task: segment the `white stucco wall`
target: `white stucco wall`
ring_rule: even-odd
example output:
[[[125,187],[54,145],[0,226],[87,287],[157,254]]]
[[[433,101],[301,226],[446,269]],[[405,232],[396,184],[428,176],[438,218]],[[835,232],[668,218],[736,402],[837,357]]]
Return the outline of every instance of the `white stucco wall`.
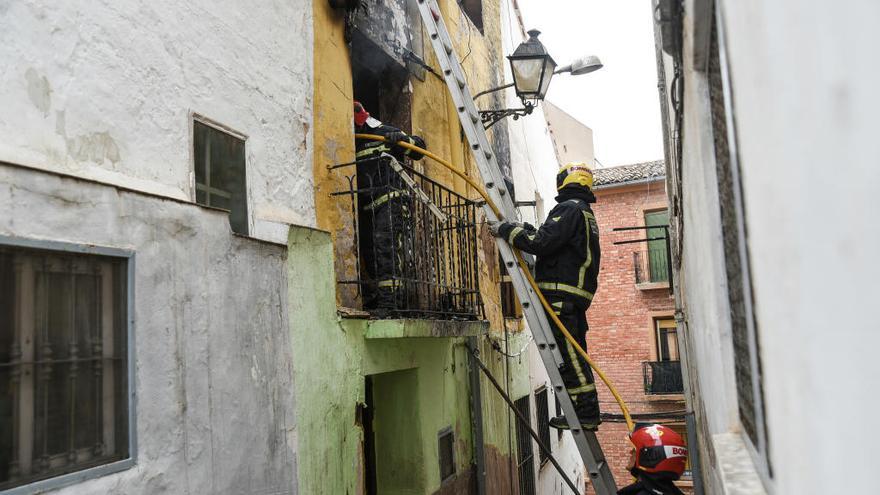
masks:
[[[880,186],[880,125],[876,122],[880,111],[880,71],[875,48],[880,45],[880,3],[868,0],[787,2],[723,1],[740,148],[744,199],[761,347],[769,434],[777,493],[867,493],[877,489],[868,474],[874,469],[874,446],[865,441],[866,414],[880,407],[880,395],[875,393],[880,377],[874,362],[880,336],[876,310],[877,282],[880,276],[877,190]]]
[[[315,219],[312,188],[311,105],[312,44],[311,1],[274,1],[252,5],[231,0],[178,2],[166,0],[145,3],[132,0],[48,2],[30,1],[0,2],[0,59],[5,64],[0,79],[0,160],[63,172],[179,199],[194,200],[191,115],[197,113],[246,135],[248,196],[251,236],[286,243],[288,223],[314,225]]]
[[[875,392],[880,375],[873,363],[880,336],[874,310],[880,267],[876,254],[880,233],[876,228],[877,192],[880,180],[878,127],[880,70],[874,62],[879,41],[880,4],[872,1],[822,2],[770,2],[721,0],[729,64],[756,317],[763,370],[764,397],[773,476],[766,488],[775,494],[873,493],[873,445],[865,439],[867,416],[880,406],[880,397]],[[710,489],[718,493],[760,493],[760,489],[731,482],[727,455],[744,446],[732,447],[740,432],[730,354],[729,320],[724,275],[707,87],[702,74],[692,71],[694,16],[706,2],[687,0],[685,74],[683,291],[691,346],[689,358],[698,375],[698,387],[710,431],[714,436],[715,456],[703,458]]]
[[[286,247],[231,235],[225,214],[196,206],[40,172],[0,164],[0,235],[118,248],[134,251],[134,352],[137,435],[136,464],[129,469],[50,492],[60,494],[159,494],[258,493],[291,494],[296,492],[295,423],[291,346],[288,328]]]

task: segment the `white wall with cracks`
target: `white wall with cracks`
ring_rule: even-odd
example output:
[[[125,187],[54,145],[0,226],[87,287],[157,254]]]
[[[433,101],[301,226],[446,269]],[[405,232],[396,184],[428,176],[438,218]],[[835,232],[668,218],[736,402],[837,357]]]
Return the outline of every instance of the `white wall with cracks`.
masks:
[[[274,0],[253,6],[232,0],[155,1],[115,0],[54,2],[0,0],[0,58],[4,64],[0,77],[0,160],[79,176],[173,198],[194,201],[194,179],[192,149],[192,114],[198,114],[247,136],[247,182],[250,231],[254,237],[280,242],[287,241],[287,224],[315,225],[312,168],[312,2]]]
[[[296,492],[296,443],[291,340],[288,332],[286,246],[230,235],[226,214],[192,205],[48,173],[0,164],[0,235],[112,247],[134,251],[135,383],[138,445],[136,465],[126,470],[47,492],[55,494],[91,493],[112,494],[195,494],[210,493],[291,494]]]

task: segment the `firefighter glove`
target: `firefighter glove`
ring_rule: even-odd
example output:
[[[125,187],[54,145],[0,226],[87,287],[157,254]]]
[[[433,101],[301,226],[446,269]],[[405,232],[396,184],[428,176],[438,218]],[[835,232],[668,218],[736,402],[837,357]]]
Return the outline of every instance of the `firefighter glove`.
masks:
[[[388,134],[385,138],[391,143],[395,143],[402,141],[409,143],[408,136],[403,132],[399,131],[395,131]]]
[[[487,221],[489,231],[493,237],[502,237],[501,230],[501,226],[505,223],[500,221]]]

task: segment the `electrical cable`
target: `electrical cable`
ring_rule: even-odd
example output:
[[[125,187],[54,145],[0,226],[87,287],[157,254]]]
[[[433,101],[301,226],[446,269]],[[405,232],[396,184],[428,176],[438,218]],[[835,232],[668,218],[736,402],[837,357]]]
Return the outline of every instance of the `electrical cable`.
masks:
[[[554,322],[570,344],[585,360],[605,384],[620,408],[630,431],[634,430],[634,424],[625,402],[609,379],[571,334],[556,314],[538,286],[519,250],[513,249],[515,255],[522,272],[540,300],[547,314]],[[481,186],[465,174],[457,169],[450,163],[429,151],[406,142],[402,141],[395,144],[406,149],[416,152],[433,160],[443,166],[462,179],[469,185],[475,189],[486,202],[486,204],[499,221],[503,218],[498,208]],[[386,142],[386,137],[373,134],[364,134],[356,133],[354,138]]]

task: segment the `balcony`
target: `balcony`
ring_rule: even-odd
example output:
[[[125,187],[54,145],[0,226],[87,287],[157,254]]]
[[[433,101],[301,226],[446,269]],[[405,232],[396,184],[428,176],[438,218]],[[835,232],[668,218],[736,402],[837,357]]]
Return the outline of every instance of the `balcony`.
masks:
[[[646,395],[668,395],[683,394],[683,382],[680,361],[653,361],[651,362],[643,362],[643,369],[644,389]]]
[[[647,290],[667,288],[669,287],[668,257],[665,249],[651,249],[643,251],[637,251],[633,253],[633,261],[635,277],[635,283],[640,290]]]
[[[413,180],[416,188],[396,188],[407,192],[397,197],[397,209],[389,222],[375,211],[358,210],[357,201],[369,194],[373,198],[393,190],[388,187],[355,187],[355,175],[348,176],[350,188],[332,194],[347,203],[341,209],[350,212],[350,220],[358,237],[357,280],[337,280],[338,284],[355,285],[364,310],[374,319],[422,319],[476,321],[485,319],[479,289],[477,246],[477,203],[428,177],[409,166],[403,164],[403,170]],[[389,242],[382,245],[373,242],[373,227],[378,222],[390,223]],[[392,273],[377,279],[380,264],[389,251],[393,254]],[[375,303],[380,290],[392,286],[396,292],[389,305],[387,296],[380,310]],[[450,334],[448,329],[441,331],[418,329],[415,334],[424,335]],[[410,331],[402,331],[398,333],[405,337]]]

